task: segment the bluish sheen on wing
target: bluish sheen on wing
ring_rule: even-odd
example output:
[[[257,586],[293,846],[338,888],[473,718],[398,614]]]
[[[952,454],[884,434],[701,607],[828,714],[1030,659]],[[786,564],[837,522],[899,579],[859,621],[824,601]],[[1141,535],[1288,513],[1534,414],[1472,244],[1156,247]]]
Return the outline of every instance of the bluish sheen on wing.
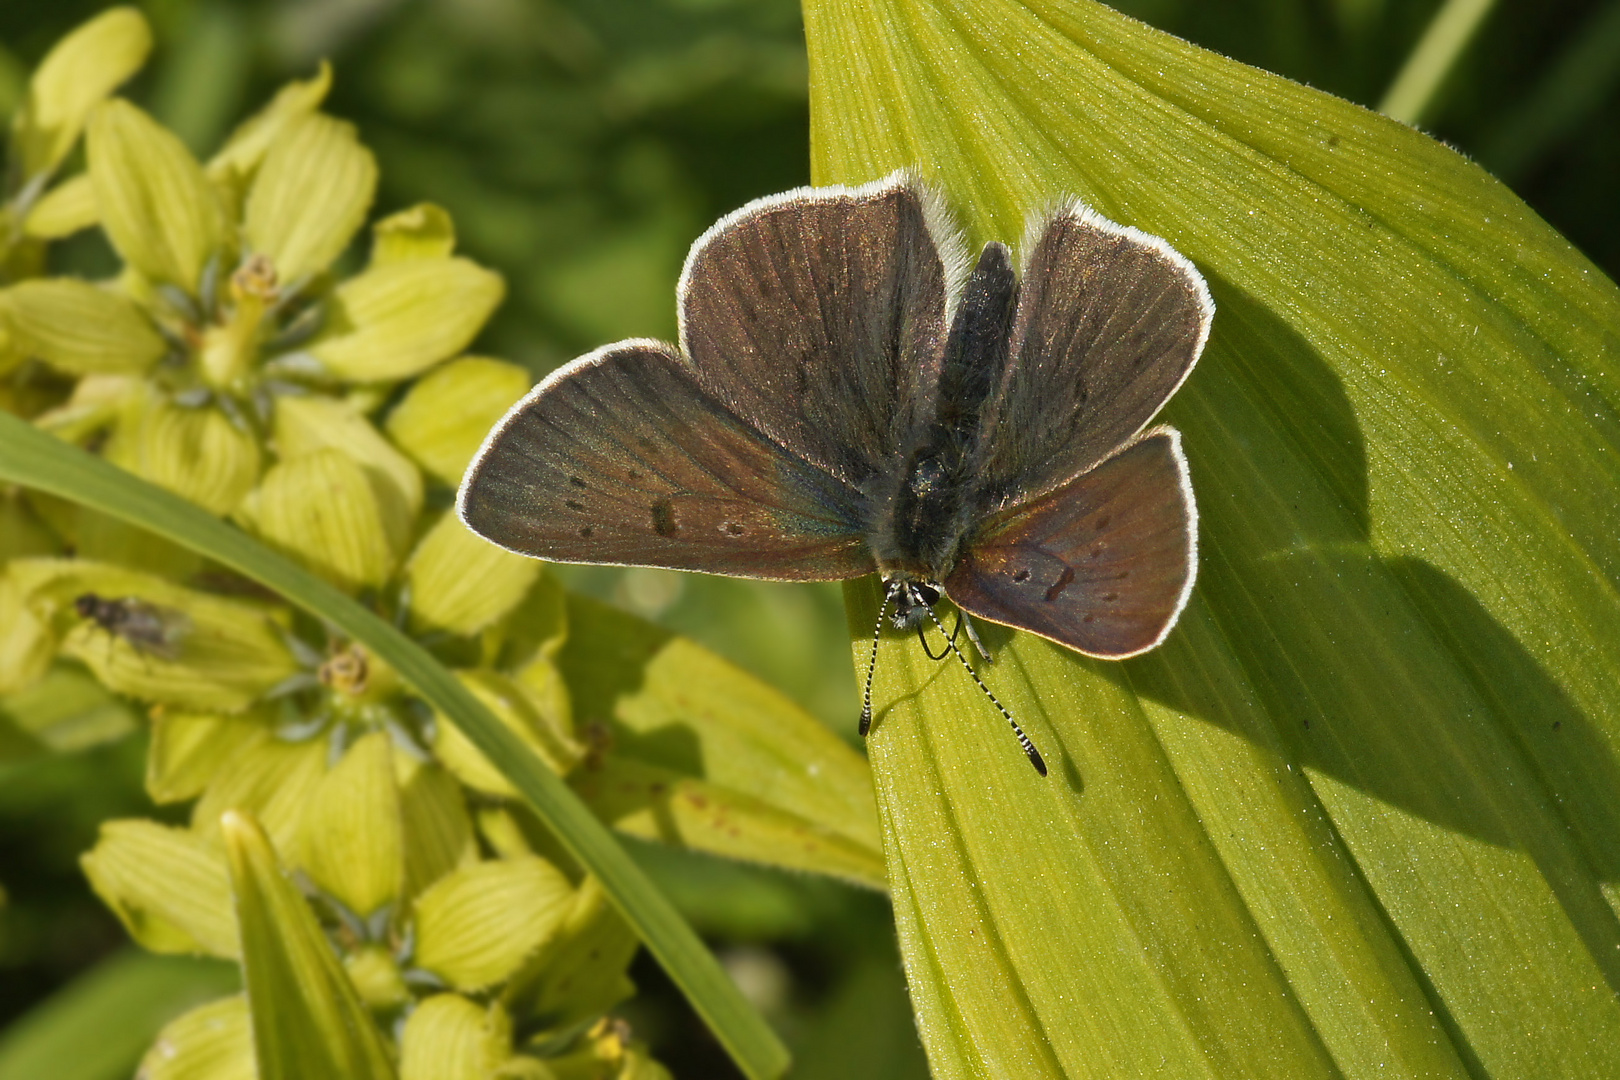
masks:
[[[1160,240],[1126,230],[1077,207],[1054,216],[1037,239],[1023,278],[1007,367],[1002,384],[986,406],[972,468],[984,507],[989,511],[1050,490],[1105,459],[1151,420],[1189,373],[1202,348],[1213,311],[1201,278]]]
[[[834,580],[864,575],[874,568],[861,534],[862,498],[852,487],[780,448],[701,390],[684,361],[649,342],[625,342],[574,363],[511,414],[469,471],[460,507],[468,526],[511,550],[555,561],[652,566],[782,580]]]

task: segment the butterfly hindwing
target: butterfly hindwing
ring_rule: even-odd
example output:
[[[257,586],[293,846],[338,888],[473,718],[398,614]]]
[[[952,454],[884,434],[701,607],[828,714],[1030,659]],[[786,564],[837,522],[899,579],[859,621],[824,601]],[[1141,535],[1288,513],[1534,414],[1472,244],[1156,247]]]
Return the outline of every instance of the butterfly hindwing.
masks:
[[[789,451],[856,485],[894,469],[899,451],[931,416],[944,334],[946,271],[935,236],[925,195],[901,175],[861,188],[806,189],[754,203],[723,219],[695,244],[681,279],[679,295],[683,347],[703,388]]]
[[[997,514],[970,540],[944,584],[947,595],[962,609],[986,619],[1034,632],[1088,655],[1107,658],[1129,657],[1158,645],[1175,621],[1190,592],[1196,565],[1196,513],[1178,432],[1161,426],[1047,495]]]
[[[1191,264],[1161,240],[1113,223],[1076,203],[1048,219],[1028,245],[1008,363],[1001,384],[986,405],[974,459],[974,474],[987,510],[1046,492],[1102,461],[1143,428],[1187,377],[1206,340],[1214,309],[1203,280]]]
[[[859,494],[848,485],[780,448],[701,389],[686,362],[655,341],[626,341],[576,360],[544,381],[494,429],[464,478],[458,510],[470,528],[512,551],[555,561],[652,566],[782,580],[833,580],[860,576],[874,569],[861,537]]]

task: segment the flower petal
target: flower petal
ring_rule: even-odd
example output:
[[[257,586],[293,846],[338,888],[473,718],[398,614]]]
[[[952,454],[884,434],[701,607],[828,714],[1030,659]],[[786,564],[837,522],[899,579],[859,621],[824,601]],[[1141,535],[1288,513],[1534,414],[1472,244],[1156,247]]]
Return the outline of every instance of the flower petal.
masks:
[[[288,287],[322,271],[343,251],[363,221],[375,191],[378,170],[371,152],[359,144],[353,126],[316,113],[290,125],[271,146],[258,170],[246,202],[244,231],[249,251],[269,256],[281,283]]]
[[[149,279],[175,285],[195,295],[205,263],[225,244],[226,226],[217,194],[194,158],[177,137],[129,102],[114,99],[97,107],[91,117],[87,141],[89,169],[103,227],[119,254]]]
[[[309,349],[336,377],[357,381],[379,381],[406,378],[464,349],[477,333],[506,292],[502,277],[463,258],[403,260],[374,267],[340,285],[334,293],[333,330]]]

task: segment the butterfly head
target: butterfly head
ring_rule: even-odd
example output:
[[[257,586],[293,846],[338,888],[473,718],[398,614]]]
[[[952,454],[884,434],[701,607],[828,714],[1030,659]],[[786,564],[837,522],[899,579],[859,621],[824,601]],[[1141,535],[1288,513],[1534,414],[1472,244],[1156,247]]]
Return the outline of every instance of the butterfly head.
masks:
[[[888,578],[884,583],[887,606],[893,609],[889,619],[896,630],[907,630],[913,628],[924,622],[930,609],[938,602],[942,595],[942,588],[935,583],[898,577]]]

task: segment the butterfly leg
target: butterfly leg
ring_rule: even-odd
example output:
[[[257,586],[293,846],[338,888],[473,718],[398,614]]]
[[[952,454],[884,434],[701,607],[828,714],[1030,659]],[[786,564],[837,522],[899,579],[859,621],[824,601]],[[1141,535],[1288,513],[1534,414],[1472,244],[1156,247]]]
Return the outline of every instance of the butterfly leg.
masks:
[[[919,623],[916,628],[920,643],[925,654],[932,660],[942,660],[949,654],[963,625],[963,618],[962,613],[958,612],[956,625],[949,637],[947,647],[938,654],[934,654],[929,647],[925,637],[923,625]]]
[[[965,627],[969,639],[974,646],[978,654],[986,664],[994,664],[993,659],[985,648],[976,631],[972,617],[959,609],[958,617]]]

